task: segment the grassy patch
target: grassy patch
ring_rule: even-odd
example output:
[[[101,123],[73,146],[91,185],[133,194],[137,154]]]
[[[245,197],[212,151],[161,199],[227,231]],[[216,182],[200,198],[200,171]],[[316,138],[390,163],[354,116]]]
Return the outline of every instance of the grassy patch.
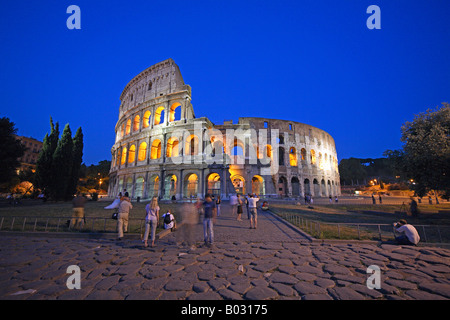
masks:
[[[450,210],[450,203],[446,203],[438,205],[428,205],[422,204],[418,206],[421,213],[418,217],[409,216],[405,213],[399,213],[401,205],[342,205],[334,204],[328,205],[300,206],[289,204],[271,204],[271,211],[297,226],[314,237],[324,239],[364,239],[377,240],[381,239],[385,240],[393,238],[392,223],[401,219],[405,219],[410,223],[416,226],[422,241],[435,242],[450,242],[450,213],[438,213],[439,210]],[[355,224],[374,224],[372,225],[360,225],[359,227]]]
[[[14,207],[9,205],[3,204],[0,208],[0,216],[1,230],[26,231],[56,231],[63,232],[68,230],[66,223],[72,216],[72,202],[43,203],[42,201],[30,200],[25,200],[19,205]],[[103,208],[111,203],[103,201],[90,201],[86,203],[85,210],[86,222],[81,232],[116,232],[117,221],[110,218],[115,210],[107,210]],[[129,233],[143,233],[145,228],[143,221],[145,218],[145,207],[149,202],[133,202],[133,208],[130,212],[129,219]],[[181,204],[167,203],[160,203],[160,221],[157,233],[162,227],[163,222],[162,215],[170,210],[178,222],[180,218],[179,212]]]

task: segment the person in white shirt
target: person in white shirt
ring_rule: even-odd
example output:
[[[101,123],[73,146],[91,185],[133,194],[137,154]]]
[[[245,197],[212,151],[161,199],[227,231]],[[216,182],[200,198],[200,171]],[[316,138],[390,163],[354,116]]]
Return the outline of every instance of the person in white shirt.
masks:
[[[248,198],[249,209],[251,214],[250,221],[250,229],[256,229],[257,227],[257,203],[259,200],[259,198],[255,195],[253,195]]]
[[[420,237],[415,227],[410,224],[407,224],[406,220],[403,219],[398,222],[394,224],[394,234],[398,233],[400,234],[399,236],[395,236],[395,240],[396,240],[398,244],[411,245],[416,245],[420,242]]]
[[[170,212],[170,210],[167,210],[169,211],[162,216],[164,223],[164,229],[171,229],[176,228],[176,222],[174,217]]]

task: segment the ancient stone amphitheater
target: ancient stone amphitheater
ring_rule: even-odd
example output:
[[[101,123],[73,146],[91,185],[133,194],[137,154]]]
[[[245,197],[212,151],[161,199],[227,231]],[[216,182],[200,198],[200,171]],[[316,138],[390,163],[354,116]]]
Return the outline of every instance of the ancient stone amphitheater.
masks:
[[[109,196],[115,196],[126,188],[132,198],[148,199],[154,196],[164,199],[180,200],[202,197],[207,193],[220,195],[222,199],[228,199],[231,194],[242,194],[255,193],[266,197],[297,198],[309,195],[316,197],[340,196],[340,189],[336,150],[334,140],[327,132],[312,126],[294,121],[252,117],[239,118],[238,124],[226,120],[221,124],[212,123],[207,117],[196,117],[191,101],[191,87],[185,84],[179,68],[171,58],[152,66],[140,73],[127,84],[120,97],[119,118],[115,128],[116,136],[112,150],[112,161],[110,173]]]

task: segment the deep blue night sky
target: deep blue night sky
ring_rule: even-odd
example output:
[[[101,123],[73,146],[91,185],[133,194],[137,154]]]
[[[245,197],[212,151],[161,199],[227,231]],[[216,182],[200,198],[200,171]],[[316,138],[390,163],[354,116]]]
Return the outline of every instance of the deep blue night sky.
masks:
[[[413,0],[277,1],[230,0],[152,1],[71,0],[21,1],[3,0],[0,5],[0,75],[1,117],[7,116],[15,123],[20,135],[30,136],[41,140],[50,129],[49,116],[60,123],[61,129],[68,122],[74,134],[80,125],[85,133],[84,161],[87,165],[111,158],[110,149],[114,142],[114,127],[118,119],[119,97],[125,85],[137,74],[152,65],[168,58],[173,58],[180,68],[185,82],[191,86],[194,110],[197,117],[206,116],[216,124],[232,118],[236,123],[239,117],[253,116],[291,120],[310,124],[326,131],[335,138],[339,160],[350,157],[381,157],[384,150],[400,148],[400,126],[418,113],[450,101],[450,0]],[[81,8],[81,30],[70,30],[66,27],[67,7],[73,4]],[[366,8],[373,3],[381,8],[381,30],[368,30]]]

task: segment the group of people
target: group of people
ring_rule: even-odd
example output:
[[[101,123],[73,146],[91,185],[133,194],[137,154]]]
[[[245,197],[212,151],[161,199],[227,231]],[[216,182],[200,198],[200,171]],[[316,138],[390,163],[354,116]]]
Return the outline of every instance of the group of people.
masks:
[[[230,204],[232,207],[233,213],[236,217],[237,221],[242,221],[243,207],[245,204],[247,213],[247,217],[250,221],[250,229],[257,229],[257,202],[260,200],[256,194],[249,194],[246,196],[242,196],[239,194],[230,196]]]
[[[181,215],[183,223],[182,231],[186,244],[194,245],[192,228],[198,223],[200,217],[202,217],[204,244],[208,246],[212,245],[214,241],[214,226],[216,217],[220,216],[220,211],[221,201],[220,196],[216,199],[210,194],[206,194],[204,201],[197,199],[197,203],[184,203],[181,207]],[[250,194],[246,197],[239,195],[232,195],[230,199],[230,204],[232,205],[233,213],[238,221],[242,221],[241,216],[243,212],[243,206],[246,205],[248,217],[250,221],[250,229],[257,229],[257,203],[260,199],[255,195]],[[160,210],[157,197],[153,197],[150,203],[145,206],[145,232],[143,237],[144,247],[149,247],[149,238],[150,236],[151,246],[155,247],[156,230],[159,220]],[[130,211],[133,207],[127,192],[123,196],[119,194],[117,222],[118,240],[122,240],[123,237],[128,228],[128,220]],[[164,221],[164,229],[176,229],[176,221],[170,210],[162,216]]]

